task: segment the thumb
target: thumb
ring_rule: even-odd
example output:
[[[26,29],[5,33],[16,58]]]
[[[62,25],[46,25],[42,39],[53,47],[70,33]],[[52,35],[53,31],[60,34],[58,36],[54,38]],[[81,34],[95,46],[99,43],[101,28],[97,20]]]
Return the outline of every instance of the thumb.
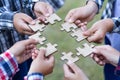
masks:
[[[49,63],[53,63],[54,65],[55,61],[54,56],[50,55],[48,61]]]
[[[25,45],[36,44],[39,42],[33,39],[26,39],[28,40],[24,40],[24,43]]]
[[[105,55],[104,52],[105,51],[106,51],[104,46],[97,46],[93,49],[93,53],[94,53],[98,55]]]
[[[63,66],[64,74],[65,77],[72,75],[72,73],[68,65],[64,64]]]
[[[70,68],[74,73],[78,73],[79,69],[79,67],[74,63],[70,63],[72,64],[68,64]]]
[[[74,9],[72,9],[72,10],[68,12],[67,16],[65,17],[65,21],[68,22],[72,23],[73,22],[76,20],[71,19],[71,17],[74,18],[72,17],[76,10]]]
[[[51,5],[47,5],[47,9],[50,15],[52,15],[54,11],[52,6]]]
[[[37,58],[44,59],[45,59],[45,53],[46,53],[45,49],[40,49],[39,51],[38,49],[38,54]]]
[[[69,19],[68,21],[71,23],[76,21],[80,16],[80,14],[79,16],[77,12],[76,15],[73,15],[72,13],[72,15]]]
[[[99,48],[95,47],[93,49],[93,53],[94,53],[98,54],[99,52]]]
[[[74,74],[81,76],[81,80],[88,80],[87,76],[86,76],[82,70],[74,63],[70,64],[69,63],[69,67],[74,71]]]
[[[91,28],[83,32],[83,35],[86,36],[91,36],[93,34],[93,30],[95,29]]]

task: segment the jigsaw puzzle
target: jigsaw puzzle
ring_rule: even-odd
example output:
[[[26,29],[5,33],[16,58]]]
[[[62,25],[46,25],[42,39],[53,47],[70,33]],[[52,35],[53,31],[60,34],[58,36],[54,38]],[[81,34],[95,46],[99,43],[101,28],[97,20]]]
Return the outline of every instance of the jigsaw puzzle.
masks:
[[[68,64],[73,63],[79,60],[79,58],[77,56],[73,58],[72,55],[74,54],[72,52],[66,53],[64,52],[62,53],[63,57],[62,55],[61,60],[68,60],[67,64],[68,62]]]
[[[53,24],[54,24],[56,20],[57,21],[61,21],[62,20],[58,15],[54,13],[54,15],[53,13],[50,17],[46,18],[45,24],[46,23],[50,22],[48,23]]]
[[[47,39],[45,37],[41,37],[40,38],[41,34],[42,33],[38,32],[36,33],[33,35],[32,35],[28,37],[36,40],[41,44],[41,45],[45,43],[43,42]]]
[[[75,49],[78,51],[77,56],[73,57],[73,53],[72,52],[68,52],[68,53],[64,52],[62,53],[63,57],[62,55],[61,60],[67,60],[67,62],[68,64],[73,63],[79,60],[79,57],[77,57],[81,55],[85,57],[89,55],[93,52],[93,49],[94,45],[90,45],[86,43],[84,45],[83,43],[83,48],[78,47],[78,48]],[[82,34],[82,30],[79,28],[73,23],[70,23],[66,22],[62,24],[61,30],[66,30],[64,31],[68,32],[72,31],[71,35],[72,37],[76,37],[76,39],[78,42],[83,40],[87,38],[87,36],[85,36]],[[40,44],[44,44],[44,42],[46,39],[45,37],[41,37],[41,33],[38,31],[43,31],[46,26],[47,25],[41,24],[39,20],[36,20],[36,24],[34,25],[29,25],[30,28],[35,32],[36,32],[35,34],[29,37],[30,38],[32,38],[39,41]],[[41,47],[38,49],[42,49],[42,48],[46,49],[46,53],[45,55],[46,57],[52,54],[57,51],[57,48],[55,48],[59,45],[56,44],[52,45],[51,43],[47,43],[46,46],[47,47]],[[54,24],[56,20],[57,21],[61,21],[61,18],[57,15],[55,13],[50,16],[51,17],[46,18],[45,24],[46,23]]]
[[[57,48],[57,44],[51,45],[53,44],[49,43],[45,45],[48,47],[44,48],[46,47],[42,47],[39,49],[46,49],[46,53],[45,56],[48,56],[52,54],[57,51],[57,50],[56,46]]]
[[[62,26],[61,30],[66,30],[64,31],[69,32],[73,29],[76,29],[77,27],[74,23],[70,23],[66,22],[61,25]]]
[[[89,55],[93,52],[93,47],[96,47],[93,45],[88,45],[86,42],[84,45],[83,43],[83,48],[78,47],[78,48],[75,49],[78,51],[77,55],[80,56],[81,55],[85,57]]]
[[[72,33],[71,34],[72,37],[76,37],[76,40],[79,42],[87,38],[87,36],[85,36],[82,34],[82,30],[79,28],[75,30],[71,30],[74,32]]]
[[[34,32],[39,31],[44,31],[44,28],[47,26],[43,24],[38,20],[35,21],[37,22],[33,25],[29,25],[29,26]]]

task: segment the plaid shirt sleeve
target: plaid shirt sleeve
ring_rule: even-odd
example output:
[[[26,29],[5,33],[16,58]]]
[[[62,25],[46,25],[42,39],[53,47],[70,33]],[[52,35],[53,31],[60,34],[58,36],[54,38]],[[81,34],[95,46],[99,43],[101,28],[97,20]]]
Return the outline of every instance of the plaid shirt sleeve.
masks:
[[[30,74],[24,77],[24,80],[43,80],[43,75],[40,73],[33,73],[31,74]]]
[[[0,30],[6,30],[4,29],[13,27],[13,14],[14,16],[15,12],[8,11],[6,7],[0,7]]]
[[[120,33],[120,17],[116,18],[112,18],[114,23],[114,26],[112,32],[119,33]]]
[[[54,11],[56,11],[64,5],[65,0],[39,0],[41,1],[49,3],[54,9]]]
[[[117,68],[116,66],[115,73],[116,75],[120,76],[120,57],[119,60]]]
[[[97,4],[98,8],[98,13],[99,11],[102,7],[104,0],[87,0],[87,3],[89,1],[93,1]]]
[[[18,65],[16,60],[13,55],[8,52],[10,51],[6,51],[6,52],[0,55],[0,80],[11,80],[12,78],[18,70]]]

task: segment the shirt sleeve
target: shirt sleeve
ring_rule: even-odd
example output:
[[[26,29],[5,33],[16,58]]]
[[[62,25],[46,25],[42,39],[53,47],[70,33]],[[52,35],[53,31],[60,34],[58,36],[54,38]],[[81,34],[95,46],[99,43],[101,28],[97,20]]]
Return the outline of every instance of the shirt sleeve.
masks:
[[[16,60],[12,54],[11,55],[9,51],[6,51],[6,52],[0,55],[0,80],[8,80],[12,79],[12,78],[19,69],[18,70],[18,65]]]
[[[89,1],[93,1],[97,4],[98,8],[98,13],[102,7],[104,0],[87,0],[87,3]]]
[[[16,12],[9,11],[7,8],[8,7],[3,6],[5,7],[0,7],[0,30],[5,30],[7,28],[8,29],[13,27],[13,17]]]
[[[120,57],[119,60],[117,68],[116,66],[115,73],[116,75],[120,76]]]
[[[116,18],[112,18],[113,22],[114,22],[114,26],[112,32],[116,33],[120,33],[120,17]]]
[[[24,80],[43,80],[43,75],[40,73],[33,73],[31,74],[30,74],[24,77]]]

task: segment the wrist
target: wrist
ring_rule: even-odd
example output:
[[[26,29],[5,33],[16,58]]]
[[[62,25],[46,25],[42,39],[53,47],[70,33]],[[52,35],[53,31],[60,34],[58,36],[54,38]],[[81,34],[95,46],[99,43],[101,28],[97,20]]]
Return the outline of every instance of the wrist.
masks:
[[[13,56],[14,54],[14,56],[16,59],[15,54],[16,53],[12,47],[8,50]]]
[[[93,13],[93,14],[97,14],[98,12],[98,7],[96,3],[92,0],[90,0],[88,1],[86,6],[88,6]]]
[[[9,52],[13,57],[15,61],[15,62],[19,64],[19,62],[16,57],[15,54],[14,50],[12,50],[12,48],[6,51]]]
[[[107,32],[111,32],[113,30],[114,24],[113,20],[109,18],[108,19],[104,19],[105,24],[107,27]]]
[[[28,75],[34,73],[41,73],[42,75],[42,72],[39,72],[41,71],[34,68],[30,68],[29,73],[28,71]],[[32,66],[31,65],[31,67],[32,67]]]

